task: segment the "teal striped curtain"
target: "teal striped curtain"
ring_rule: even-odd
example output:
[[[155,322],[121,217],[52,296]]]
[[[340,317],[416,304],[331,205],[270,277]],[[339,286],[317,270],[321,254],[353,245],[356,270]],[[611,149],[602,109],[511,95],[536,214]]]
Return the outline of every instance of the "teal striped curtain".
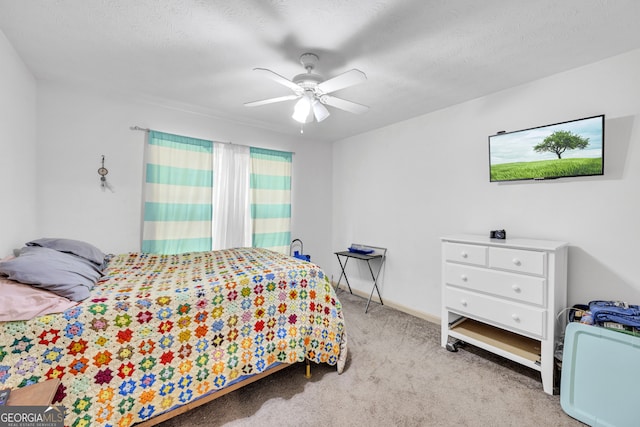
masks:
[[[167,254],[211,250],[212,244],[212,190],[213,182],[212,159],[212,142],[203,140],[154,131],[150,131],[147,144],[143,234],[142,239],[142,252]]]
[[[292,153],[251,147],[250,151],[251,165],[251,197],[252,235],[252,246],[261,247],[288,254],[291,240],[290,226],[291,222],[291,175]]]

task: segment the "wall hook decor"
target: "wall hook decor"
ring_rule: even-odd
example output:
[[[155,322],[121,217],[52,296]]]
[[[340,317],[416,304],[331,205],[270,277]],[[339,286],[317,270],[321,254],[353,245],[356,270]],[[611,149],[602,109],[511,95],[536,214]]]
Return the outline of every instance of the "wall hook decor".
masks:
[[[102,155],[101,166],[97,171],[100,176],[101,186],[103,192],[107,187],[110,191],[114,191],[110,184],[107,182],[106,175],[107,175],[109,171],[108,170],[105,166],[105,157],[106,156]]]

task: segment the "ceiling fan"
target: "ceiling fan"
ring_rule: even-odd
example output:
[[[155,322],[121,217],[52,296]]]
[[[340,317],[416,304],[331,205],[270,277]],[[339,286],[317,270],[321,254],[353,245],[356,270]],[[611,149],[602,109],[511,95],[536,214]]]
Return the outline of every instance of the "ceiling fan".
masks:
[[[254,71],[258,72],[278,83],[291,89],[293,94],[279,97],[245,103],[244,105],[250,107],[258,106],[290,100],[299,99],[294,108],[293,119],[304,124],[316,120],[320,122],[327,118],[330,114],[329,110],[324,105],[328,105],[349,112],[359,114],[367,111],[370,107],[330,95],[329,94],[344,88],[352,86],[367,80],[365,73],[357,69],[352,69],[325,81],[321,75],[312,73],[320,58],[312,53],[305,53],[300,56],[300,62],[306,70],[306,73],[299,74],[290,80],[268,69],[262,68],[254,68]]]

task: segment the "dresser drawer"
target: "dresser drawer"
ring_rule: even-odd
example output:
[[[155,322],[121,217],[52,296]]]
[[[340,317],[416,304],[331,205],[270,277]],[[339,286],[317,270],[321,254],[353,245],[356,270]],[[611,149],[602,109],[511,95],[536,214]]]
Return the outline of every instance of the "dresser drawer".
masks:
[[[542,252],[507,248],[499,248],[491,247],[489,250],[489,267],[496,268],[525,273],[543,276],[545,274],[546,258],[546,253]]]
[[[450,263],[445,263],[444,279],[446,284],[468,289],[531,304],[535,304],[543,307],[546,301],[545,296],[546,280],[541,277],[535,277],[480,268],[458,264]]]
[[[446,286],[444,290],[444,303],[447,308],[461,314],[492,323],[507,330],[519,331],[544,339],[544,318],[545,310],[539,308],[529,307],[488,296]]]
[[[487,265],[487,260],[488,246],[470,245],[446,242],[443,245],[444,256],[445,260],[470,264],[485,266]]]

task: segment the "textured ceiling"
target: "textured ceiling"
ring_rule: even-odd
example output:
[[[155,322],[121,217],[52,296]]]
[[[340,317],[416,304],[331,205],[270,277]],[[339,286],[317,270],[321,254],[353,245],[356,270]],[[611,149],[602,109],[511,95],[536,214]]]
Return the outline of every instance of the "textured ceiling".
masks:
[[[354,115],[330,107],[331,116],[323,122],[305,125],[304,136],[331,141],[350,136],[602,59],[640,47],[640,0],[627,0],[227,0],[0,0],[0,28],[36,78],[121,92],[190,111],[195,111],[286,133],[299,134],[300,126],[290,118],[295,100],[253,108],[243,107],[244,102],[291,94],[290,90],[252,71],[254,67],[268,68],[288,78],[304,71],[297,58],[304,52],[314,52],[321,58],[316,71],[327,79],[355,67],[367,73],[368,81],[333,94],[371,107],[364,115]]]

